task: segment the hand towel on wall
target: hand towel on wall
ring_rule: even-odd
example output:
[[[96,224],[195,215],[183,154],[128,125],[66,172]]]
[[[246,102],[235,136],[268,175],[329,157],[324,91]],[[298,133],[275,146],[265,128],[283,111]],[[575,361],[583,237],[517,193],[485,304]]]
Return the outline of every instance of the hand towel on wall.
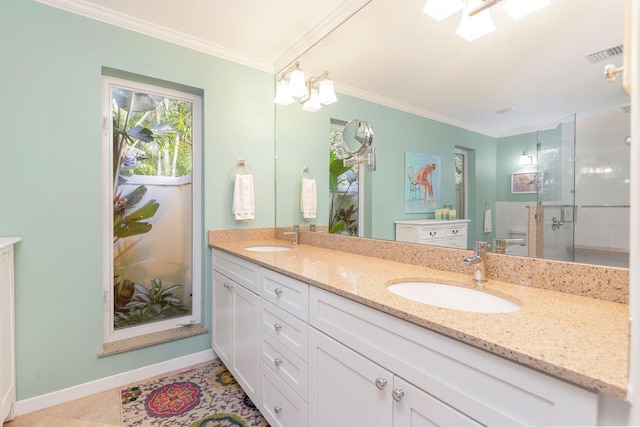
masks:
[[[250,220],[255,218],[255,207],[254,192],[253,175],[242,175],[236,174],[235,177],[232,212],[235,216],[235,220]]]
[[[302,178],[301,189],[301,211],[304,219],[311,219],[316,218],[317,208],[317,187],[315,178],[307,179],[309,178]]]
[[[491,233],[492,231],[492,213],[490,209],[486,209],[484,215],[484,233]]]

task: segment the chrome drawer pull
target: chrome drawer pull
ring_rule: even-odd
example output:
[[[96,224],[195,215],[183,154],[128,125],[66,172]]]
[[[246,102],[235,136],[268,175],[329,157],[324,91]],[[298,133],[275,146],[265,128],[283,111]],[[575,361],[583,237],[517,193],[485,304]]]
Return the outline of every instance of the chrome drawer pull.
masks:
[[[278,332],[282,329],[283,325],[278,323],[277,322],[274,326],[275,331]]]
[[[396,388],[392,390],[392,395],[394,400],[399,402],[400,401],[401,401],[404,396],[405,393],[403,389]]]
[[[387,380],[385,378],[379,377],[380,378],[376,378],[375,383],[376,387],[380,390],[383,390],[387,384]]]
[[[282,295],[283,291],[283,289],[279,288],[275,288],[274,292],[277,297],[278,295],[278,297]]]
[[[281,405],[277,405],[274,407],[274,411],[277,415],[278,414],[282,411],[283,407]]]
[[[279,367],[282,363],[284,361],[280,358],[275,358],[274,361],[275,366]]]

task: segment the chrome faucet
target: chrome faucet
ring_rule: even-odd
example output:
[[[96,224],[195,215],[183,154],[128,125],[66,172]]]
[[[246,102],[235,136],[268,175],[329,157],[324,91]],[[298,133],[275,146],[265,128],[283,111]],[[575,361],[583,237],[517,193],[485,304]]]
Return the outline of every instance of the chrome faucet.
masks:
[[[298,244],[299,234],[299,225],[293,225],[293,231],[282,233],[286,236],[287,235],[293,235],[294,237],[292,243],[293,245],[297,245]]]
[[[464,266],[473,266],[473,279],[475,283],[483,283],[487,282],[486,269],[486,258],[487,242],[474,242],[474,247],[475,255],[472,257],[463,259]]]

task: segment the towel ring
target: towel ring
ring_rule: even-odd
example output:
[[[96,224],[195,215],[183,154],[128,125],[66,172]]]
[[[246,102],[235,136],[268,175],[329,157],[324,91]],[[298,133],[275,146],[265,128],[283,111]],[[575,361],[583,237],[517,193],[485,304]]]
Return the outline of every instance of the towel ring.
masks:
[[[301,178],[304,177],[304,174],[307,173],[310,179],[315,179],[315,173],[310,167],[305,165],[300,172]]]
[[[485,201],[485,210],[489,210],[491,207],[488,201]]]
[[[240,168],[247,168],[250,175],[252,171],[250,164],[243,159],[238,159],[236,164],[233,169],[234,174],[237,174],[237,169]]]

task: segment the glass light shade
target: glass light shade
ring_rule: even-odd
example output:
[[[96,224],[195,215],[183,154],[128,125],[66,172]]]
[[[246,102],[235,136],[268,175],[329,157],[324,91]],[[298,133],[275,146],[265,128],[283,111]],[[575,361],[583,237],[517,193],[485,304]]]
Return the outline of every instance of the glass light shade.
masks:
[[[314,112],[315,112],[322,108],[318,99],[318,95],[316,91],[312,89],[312,93],[310,99],[306,101],[303,105],[302,109],[305,111]]]
[[[464,11],[463,10],[461,21],[455,33],[468,41],[472,41],[496,30],[496,28],[492,21],[489,9],[483,11],[473,16],[468,16],[468,11],[473,10],[477,3],[470,1]]]
[[[525,150],[520,157],[519,165],[524,166],[528,166],[532,165],[532,156],[528,156]]]
[[[290,81],[289,86],[291,95],[295,97],[300,97],[304,96],[307,92],[306,86],[304,78],[304,72],[299,68],[295,68],[290,74]]]
[[[319,82],[318,95],[318,101],[323,104],[326,105],[332,104],[338,100],[336,97],[333,85],[333,81],[329,79],[324,79]]]
[[[281,105],[288,105],[294,102],[294,100],[291,94],[289,86],[289,82],[283,79],[277,83],[276,89],[276,93],[274,103]]]
[[[550,0],[506,0],[503,7],[508,14],[514,19],[518,19],[531,13],[541,8],[550,4]]]
[[[463,9],[464,5],[463,0],[427,0],[427,2],[423,9],[423,12],[432,18],[437,21],[441,21],[446,18]]]

